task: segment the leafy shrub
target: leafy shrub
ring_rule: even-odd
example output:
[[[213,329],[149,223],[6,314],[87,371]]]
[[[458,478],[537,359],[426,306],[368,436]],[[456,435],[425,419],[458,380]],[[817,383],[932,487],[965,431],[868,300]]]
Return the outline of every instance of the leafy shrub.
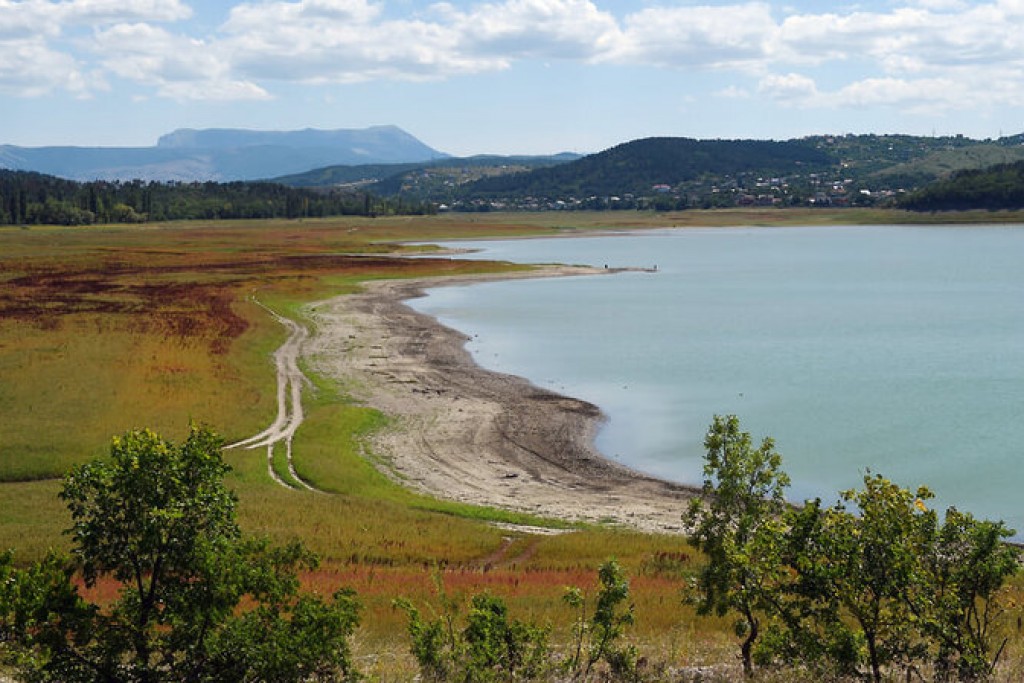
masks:
[[[609,665],[611,675],[616,680],[629,680],[636,677],[637,663],[637,651],[633,645],[622,646],[620,642],[626,628],[634,623],[634,606],[625,604],[629,597],[629,584],[616,560],[609,560],[600,567],[598,574],[600,586],[591,616],[587,616],[587,595],[576,587],[567,588],[563,598],[564,602],[578,613],[573,629],[574,641],[573,651],[564,663],[565,669],[572,674],[574,680],[587,681],[595,664],[603,660]]]
[[[464,627],[457,628],[459,604],[446,596],[439,578],[438,587],[443,613],[431,620],[425,620],[409,600],[399,599],[393,604],[406,612],[409,618],[408,630],[412,641],[411,650],[419,665],[423,679],[433,681],[462,681],[466,683],[512,682],[536,680],[548,672],[549,664],[548,629],[510,619],[503,599],[485,593],[472,596]]]

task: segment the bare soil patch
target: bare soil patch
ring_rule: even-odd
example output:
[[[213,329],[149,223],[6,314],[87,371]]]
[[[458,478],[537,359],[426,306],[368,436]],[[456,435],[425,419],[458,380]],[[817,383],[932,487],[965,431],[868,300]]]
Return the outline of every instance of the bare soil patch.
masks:
[[[647,531],[679,532],[686,501],[696,493],[694,489],[645,476],[602,457],[592,443],[603,416],[595,405],[538,388],[522,378],[483,370],[464,348],[467,337],[406,306],[402,301],[421,295],[424,287],[466,284],[486,279],[599,273],[605,270],[554,267],[525,273],[490,276],[462,276],[368,283],[364,292],[339,297],[310,306],[315,331],[306,348],[316,370],[344,384],[354,397],[392,417],[393,426],[374,437],[372,448],[392,475],[411,488],[449,499],[578,521],[618,523]]]

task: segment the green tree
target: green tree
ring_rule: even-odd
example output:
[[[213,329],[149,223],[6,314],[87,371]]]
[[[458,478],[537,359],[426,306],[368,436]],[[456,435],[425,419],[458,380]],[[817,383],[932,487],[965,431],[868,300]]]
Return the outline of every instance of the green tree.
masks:
[[[865,650],[870,679],[881,682],[884,668],[892,664],[910,666],[924,658],[922,643],[916,636],[916,620],[906,601],[919,575],[916,570],[918,561],[928,550],[928,528],[934,524],[934,513],[923,503],[933,496],[924,486],[913,492],[899,486],[879,475],[864,476],[864,489],[843,491],[840,503],[826,511],[812,559],[804,568],[826,592],[825,600],[837,602],[857,625]],[[844,505],[852,503],[856,508],[856,515],[847,511]],[[918,591],[928,592],[931,586],[915,586]]]
[[[1019,551],[1003,541],[1015,533],[1002,523],[976,519],[970,514],[949,508],[941,527],[934,530],[928,548],[919,558],[919,569],[914,584],[917,588],[910,593],[910,606],[921,626],[922,633],[933,642],[936,673],[939,679],[965,681],[981,679],[991,674],[1006,642],[995,648],[992,639],[994,626],[1004,610],[999,599],[1001,586],[1019,569]]]
[[[793,579],[780,588],[778,617],[758,654],[761,661],[797,662],[845,677],[860,677],[878,681],[895,666],[909,671],[932,662],[938,680],[974,680],[989,676],[1003,646],[993,648],[992,633],[1001,611],[1000,588],[1019,566],[1018,551],[1002,542],[1014,533],[999,522],[980,521],[951,507],[941,525],[935,512],[926,505],[933,494],[923,487],[911,492],[878,475],[866,475],[863,489],[844,491],[838,504],[824,510],[817,500],[787,514],[782,559]]]
[[[273,549],[266,541],[243,539],[235,521],[235,498],[222,481],[229,467],[221,460],[221,440],[208,429],[193,427],[185,441],[178,446],[149,431],[134,431],[114,439],[109,460],[91,462],[74,469],[66,478],[61,495],[72,516],[73,562],[69,567],[80,571],[87,587],[108,576],[121,583],[120,597],[109,607],[85,603],[70,580],[73,574],[54,560],[13,574],[11,583],[18,595],[2,613],[23,626],[10,635],[10,653],[26,680],[75,682],[240,681],[292,681],[355,676],[347,641],[358,623],[358,606],[351,591],[341,590],[329,601],[298,593],[297,570],[314,567],[317,559],[298,544]]]
[[[626,628],[635,622],[634,605],[626,603],[630,595],[629,584],[620,566],[613,558],[601,565],[598,572],[600,587],[595,601],[592,615],[587,616],[587,595],[577,587],[568,587],[562,600],[578,614],[574,629],[575,646],[574,651],[565,662],[566,669],[573,673],[574,680],[587,680],[594,665],[603,660],[609,665],[612,674],[617,680],[629,677],[636,672],[637,652],[633,645],[623,646],[619,644]]]
[[[862,636],[846,617],[843,605],[835,586],[836,572],[843,572],[847,569],[833,564],[829,554],[837,546],[828,539],[835,512],[822,509],[820,500],[814,499],[786,512],[782,525],[780,563],[787,578],[780,582],[772,599],[773,617],[756,649],[755,657],[759,664],[799,665],[839,680],[858,678],[864,645]]]
[[[738,417],[731,415],[726,417],[716,416],[705,438],[706,451],[702,497],[694,499],[684,518],[689,529],[689,541],[706,554],[707,560],[695,583],[698,613],[723,615],[733,612],[739,615],[735,630],[742,639],[741,653],[744,670],[748,676],[753,674],[753,649],[761,630],[762,616],[774,610],[782,568],[779,557],[781,533],[780,519],[786,507],[783,493],[790,480],[781,469],[781,457],[775,450],[773,440],[767,438],[755,449],[749,433],[741,431]]]

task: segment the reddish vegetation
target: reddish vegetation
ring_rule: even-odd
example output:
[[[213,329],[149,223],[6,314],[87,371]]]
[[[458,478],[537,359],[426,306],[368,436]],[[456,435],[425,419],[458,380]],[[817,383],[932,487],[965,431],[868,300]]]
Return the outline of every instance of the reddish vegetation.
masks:
[[[279,255],[163,252],[158,254],[127,251],[115,258],[105,257],[98,266],[95,260],[85,264],[70,259],[50,262],[18,263],[17,274],[5,280],[0,293],[0,318],[28,322],[43,329],[58,329],[66,316],[81,314],[103,314],[106,323],[141,334],[151,334],[182,342],[204,340],[214,353],[222,354],[249,324],[232,308],[243,292],[285,282],[301,285],[304,279],[330,274],[358,275],[379,274],[406,275],[452,265],[447,259],[408,260],[375,256],[283,254]],[[3,264],[8,272],[15,271],[9,264]]]

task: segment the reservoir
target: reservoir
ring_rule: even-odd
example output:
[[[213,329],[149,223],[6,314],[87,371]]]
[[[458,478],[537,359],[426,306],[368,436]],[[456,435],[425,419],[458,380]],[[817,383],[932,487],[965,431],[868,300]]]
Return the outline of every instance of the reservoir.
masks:
[[[736,414],[756,441],[771,435],[792,479],[791,500],[819,497],[831,505],[840,489],[860,486],[865,472],[879,473],[906,487],[929,486],[943,508],[949,505],[1024,529],[1024,226],[916,227],[837,227],[680,229],[591,237],[446,243],[451,247],[479,250],[468,257],[520,262],[651,268],[658,271],[500,282],[434,289],[410,305],[473,337],[468,347],[482,367],[526,377],[537,385],[596,403],[608,417],[596,444],[606,456],[652,475],[696,485],[702,480],[703,435],[715,414]]]

